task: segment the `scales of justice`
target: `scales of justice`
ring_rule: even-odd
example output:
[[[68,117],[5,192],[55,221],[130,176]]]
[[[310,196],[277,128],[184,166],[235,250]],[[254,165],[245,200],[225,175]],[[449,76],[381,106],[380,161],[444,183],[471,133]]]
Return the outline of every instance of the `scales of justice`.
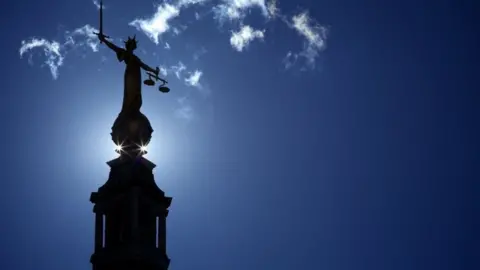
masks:
[[[144,80],[143,84],[149,86],[154,86],[158,81],[160,84],[158,90],[163,93],[167,93],[171,90],[167,86],[167,81],[159,77],[159,68],[152,68],[143,62],[139,57],[134,54],[134,51],[137,47],[137,41],[134,37],[126,39],[124,48],[119,47],[107,39],[111,38],[103,34],[103,4],[101,0],[99,9],[100,15],[99,33],[93,33],[98,36],[100,43],[105,45],[115,53],[119,62],[124,62],[126,66],[124,77],[124,91],[122,108],[112,128],[112,139],[117,146],[116,152],[120,154],[120,157],[128,157],[135,158],[140,157],[147,153],[146,147],[150,141],[153,130],[148,119],[140,110],[142,103],[142,81],[141,70],[145,70],[148,79]]]

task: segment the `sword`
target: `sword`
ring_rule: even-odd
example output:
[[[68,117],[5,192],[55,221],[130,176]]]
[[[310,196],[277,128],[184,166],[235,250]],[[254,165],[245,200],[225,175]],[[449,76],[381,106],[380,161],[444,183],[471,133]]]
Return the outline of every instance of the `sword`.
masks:
[[[105,37],[106,38],[110,38],[110,37],[103,34],[103,1],[101,0],[100,3],[100,19],[99,17],[100,23],[99,28],[99,32],[97,33],[94,32],[94,34]],[[100,42],[101,43],[103,43],[101,39]]]

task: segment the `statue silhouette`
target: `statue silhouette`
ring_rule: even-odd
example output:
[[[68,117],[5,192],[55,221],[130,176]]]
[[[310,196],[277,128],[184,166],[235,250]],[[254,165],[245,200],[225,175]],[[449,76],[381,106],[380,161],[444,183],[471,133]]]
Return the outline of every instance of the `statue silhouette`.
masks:
[[[124,91],[122,108],[112,127],[112,139],[117,146],[122,146],[120,154],[124,156],[137,157],[146,153],[146,151],[142,150],[142,146],[146,146],[150,141],[153,130],[147,117],[140,111],[142,104],[142,82],[141,69],[145,70],[149,78],[143,83],[152,87],[158,80],[162,83],[158,90],[163,93],[167,93],[171,90],[166,86],[167,81],[159,77],[159,68],[154,69],[144,63],[133,53],[137,46],[137,41],[135,36],[124,41],[126,47],[122,48],[108,40],[108,36],[104,35],[103,30],[103,4],[100,0],[100,19],[99,32],[95,33],[98,37],[100,43],[105,43],[107,47],[114,51],[119,61],[124,62],[126,66],[124,76]]]
[[[123,61],[126,65],[124,76],[124,94],[122,108],[122,113],[126,113],[128,114],[138,112],[142,105],[142,98],[141,87],[142,83],[141,76],[141,68],[158,76],[159,72],[159,68],[154,69],[142,62],[134,53],[134,51],[137,47],[137,42],[134,35],[133,39],[129,37],[125,42],[125,48],[121,48],[106,39],[106,36],[101,33],[96,33],[100,41],[105,44],[116,53],[117,59],[121,62]]]

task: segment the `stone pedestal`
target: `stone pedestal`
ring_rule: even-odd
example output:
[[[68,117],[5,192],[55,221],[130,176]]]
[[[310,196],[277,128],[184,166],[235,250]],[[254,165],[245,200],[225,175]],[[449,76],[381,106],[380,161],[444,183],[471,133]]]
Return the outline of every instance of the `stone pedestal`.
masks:
[[[94,204],[95,222],[95,251],[91,258],[91,262],[94,270],[167,270],[170,261],[166,253],[166,219],[172,198],[166,197],[164,193],[155,183],[152,171],[155,165],[141,156],[136,159],[124,158],[120,157],[108,163],[111,169],[108,181],[95,192],[91,194],[90,201]]]
[[[97,192],[92,192],[90,200],[94,205],[93,211],[95,215],[95,250],[90,259],[94,270],[167,270],[170,260],[166,253],[166,219],[172,198],[166,197],[163,191],[156,185],[152,171],[156,165],[143,157],[144,152],[140,151],[140,146],[146,146],[149,142],[153,131],[148,120],[141,112],[130,114],[120,114],[112,127],[112,141],[123,146],[119,157],[107,163],[111,168],[108,180]]]

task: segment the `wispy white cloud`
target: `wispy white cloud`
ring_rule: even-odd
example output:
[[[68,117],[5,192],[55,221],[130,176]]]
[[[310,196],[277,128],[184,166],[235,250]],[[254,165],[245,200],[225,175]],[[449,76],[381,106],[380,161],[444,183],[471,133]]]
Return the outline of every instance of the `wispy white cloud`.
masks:
[[[29,55],[29,63],[33,63],[32,58],[32,54],[33,50],[42,49],[45,59],[44,64],[48,66],[53,78],[57,80],[59,73],[59,68],[63,65],[65,57],[69,51],[83,47],[88,47],[94,52],[98,51],[98,42],[95,40],[96,36],[92,33],[98,30],[88,25],[75,29],[72,31],[66,31],[64,35],[66,40],[62,43],[55,40],[48,40],[44,38],[30,38],[21,42],[21,46],[19,50],[20,58],[27,54]]]
[[[199,81],[203,80],[204,72],[198,69],[193,70],[189,70],[183,62],[179,61],[178,63],[169,67],[161,66],[159,68],[162,76],[166,76],[171,73],[175,75],[175,77],[183,82],[188,86],[197,88],[204,97],[208,96],[211,92],[210,88],[206,85],[203,84]]]
[[[183,62],[179,61],[178,63],[169,67],[165,66],[159,66],[160,72],[163,76],[167,76],[168,74],[173,73],[177,79],[178,79],[184,82],[189,86],[193,86],[200,87],[200,85],[199,81],[203,74],[203,72],[199,70],[189,71],[187,67]]]
[[[267,9],[269,14],[272,18],[276,17],[279,13],[280,11],[277,4],[277,0],[270,0],[267,4]]]
[[[194,52],[193,57],[194,60],[198,60],[200,57],[208,52],[205,47],[202,47],[201,49]]]
[[[189,76],[186,78],[185,79],[185,83],[190,86],[199,87],[201,87],[201,84],[199,83],[201,76],[202,78],[203,73],[202,71],[196,70],[194,72],[190,72]]]
[[[178,35],[182,32],[181,31],[178,27],[174,27],[173,26],[172,31],[174,35]]]
[[[96,0],[91,1],[93,2],[93,4],[98,8],[96,9],[100,9],[100,1]],[[104,5],[103,8],[104,9],[105,9]]]
[[[313,19],[309,17],[308,12],[304,12],[293,16],[292,20],[293,22],[293,27],[303,36],[308,40],[308,44],[318,49],[324,49],[325,45],[326,45],[325,40],[326,40],[327,28],[316,23]]]
[[[164,76],[167,76],[168,74],[168,69],[166,67],[162,66],[159,67],[160,73],[161,74]]]
[[[204,74],[202,70],[196,69],[193,70],[188,68],[183,62],[179,61],[177,64],[173,65],[168,68],[163,66],[159,67],[160,71],[163,76],[167,76],[168,74],[173,73],[175,77],[185,83],[185,85],[198,89],[198,93],[200,93],[204,98],[209,96],[211,94],[211,90],[208,84],[204,84]]]
[[[220,23],[222,23],[228,20],[232,21],[237,20],[242,20],[246,15],[248,10],[255,8],[259,8],[264,17],[269,18],[271,15],[269,11],[269,7],[267,5],[266,0],[222,0],[222,3],[217,5],[213,8],[214,16]]]
[[[178,99],[177,98],[178,107],[175,111],[175,115],[179,118],[189,121],[191,121],[193,119],[194,115],[194,111],[190,103],[190,99],[189,101],[188,97],[182,97]]]
[[[71,44],[78,46],[83,46],[85,45],[91,48],[94,52],[98,52],[98,46],[99,44],[98,39],[94,32],[98,32],[98,30],[88,24],[82,27],[78,28],[71,32],[67,31],[65,34],[67,41]]]
[[[171,27],[168,22],[180,15],[180,9],[173,5],[166,3],[157,6],[157,11],[152,17],[144,19],[136,19],[128,24],[135,27],[140,31],[144,32],[155,44],[159,44],[159,36],[171,29]]]
[[[172,66],[171,69],[174,73],[178,79],[180,79],[182,74],[186,69],[186,67],[181,61],[176,65]]]
[[[100,0],[92,0],[93,3],[99,11],[100,8]],[[103,3],[102,8],[102,9],[106,10],[104,9],[107,9],[107,6]]]
[[[197,113],[193,105],[195,105],[194,101],[199,101],[194,97],[195,92],[188,92],[186,95],[178,99],[177,100],[178,106],[175,112],[175,116],[184,120],[189,121],[193,120],[197,118]],[[199,81],[202,76],[202,72],[197,70],[192,72],[189,77],[184,80],[186,81],[190,79],[188,83],[194,85],[198,89],[200,94],[205,98],[210,94],[210,90],[208,86],[204,86],[199,83]]]
[[[213,8],[214,16],[214,18],[222,24],[226,21],[228,20],[233,21],[233,20],[237,20],[243,17],[243,13],[242,13],[237,9],[233,8],[230,6],[225,4],[221,4]]]
[[[171,30],[174,34],[178,35],[181,31],[186,29],[186,26],[182,25],[178,27],[174,27],[170,25],[171,21],[178,17],[182,9],[190,6],[196,4],[202,4],[209,0],[179,0],[173,3],[162,3],[156,7],[156,12],[152,16],[140,19],[136,19],[129,23],[129,25],[134,27],[141,31],[151,39],[155,44],[159,44],[159,40],[161,35]]]
[[[182,7],[187,7],[191,5],[198,4],[203,4],[210,1],[211,0],[179,0],[176,5]]]
[[[251,27],[247,25],[245,25],[237,32],[232,31],[232,33],[230,39],[230,43],[234,49],[240,52],[244,50],[243,49],[247,47],[249,43],[253,41],[255,39],[261,39],[261,41],[264,37],[264,30],[256,30]]]
[[[165,42],[164,48],[166,49],[170,49],[171,48],[168,42]]]
[[[297,33],[305,39],[304,42],[303,49],[300,53],[292,54],[290,51],[287,55],[288,58],[295,56],[295,59],[300,56],[305,58],[308,66],[312,68],[315,67],[315,62],[320,52],[326,48],[326,43],[328,31],[328,28],[317,23],[314,19],[310,17],[307,11],[304,11],[292,17],[291,21],[287,22],[290,27],[297,31]]]
[[[64,57],[61,51],[61,46],[58,42],[54,41],[50,41],[43,39],[32,38],[27,41],[22,41],[22,45],[19,50],[20,56],[21,58],[26,53],[32,50],[32,49],[39,48],[43,49],[44,54],[46,58],[45,63],[50,69],[52,75],[54,79],[58,79],[58,68],[63,65]]]
[[[290,51],[289,51],[282,61],[284,65],[285,69],[289,69],[290,68],[296,64],[298,58],[298,54],[294,53],[293,53]]]
[[[172,0],[158,5],[154,14],[149,17],[132,21],[130,25],[135,27],[147,35],[154,43],[158,44],[163,33],[170,32],[175,35],[178,35],[188,27],[178,23],[172,24],[175,19],[180,16],[181,10],[192,5],[202,5],[206,3],[210,4],[209,9],[216,20],[223,24],[226,21],[238,21],[242,27],[237,31],[231,31],[230,44],[235,50],[240,52],[245,50],[254,39],[264,40],[266,31],[265,30],[255,29],[248,25],[243,25],[243,19],[253,10],[258,10],[263,17],[269,19],[279,18],[300,35],[303,39],[303,50],[296,52],[290,52],[285,56],[284,61],[285,66],[292,67],[300,58],[305,59],[306,63],[309,67],[314,68],[316,60],[320,54],[326,47],[328,28],[316,22],[316,20],[309,16],[308,11],[298,13],[293,16],[287,16],[281,13],[277,0],[222,0],[218,1],[202,0]],[[201,18],[199,12],[194,12],[196,20]],[[166,43],[165,48],[169,49],[168,43]],[[199,58],[194,55],[194,60]]]
[[[188,26],[186,25],[177,25],[179,26],[172,27],[172,30],[173,34],[177,36],[188,28]]]

